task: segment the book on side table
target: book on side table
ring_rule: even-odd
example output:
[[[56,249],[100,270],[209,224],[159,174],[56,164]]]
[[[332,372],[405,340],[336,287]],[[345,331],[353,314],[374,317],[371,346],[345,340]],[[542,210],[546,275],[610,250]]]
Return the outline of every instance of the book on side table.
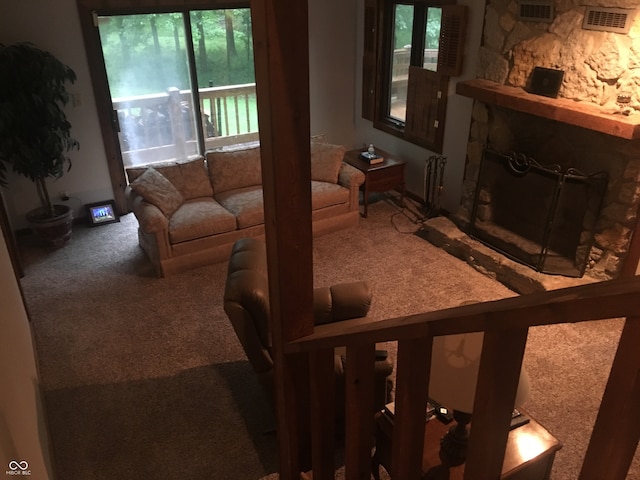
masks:
[[[366,161],[371,165],[381,163],[384,161],[384,157],[376,153],[371,153],[367,151],[364,151],[360,153],[360,158]]]

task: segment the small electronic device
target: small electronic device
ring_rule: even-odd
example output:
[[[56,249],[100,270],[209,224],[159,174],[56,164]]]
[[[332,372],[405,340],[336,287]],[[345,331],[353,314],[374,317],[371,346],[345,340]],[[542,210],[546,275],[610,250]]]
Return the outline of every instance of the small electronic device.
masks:
[[[552,98],[556,98],[562,83],[564,75],[564,71],[560,70],[541,67],[535,67],[532,73],[529,92],[535,94]]]
[[[120,221],[117,213],[115,209],[114,200],[110,200],[108,201],[98,202],[85,205],[86,208],[89,226],[95,226],[118,222]]]
[[[446,407],[438,403],[432,399],[428,399],[428,403],[433,409],[433,413],[437,419],[441,422],[446,425],[453,421],[453,412]]]

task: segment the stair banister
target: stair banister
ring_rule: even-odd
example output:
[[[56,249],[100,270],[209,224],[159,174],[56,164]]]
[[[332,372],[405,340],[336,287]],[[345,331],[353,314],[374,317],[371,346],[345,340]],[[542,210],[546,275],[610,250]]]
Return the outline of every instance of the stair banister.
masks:
[[[422,415],[426,404],[432,336],[481,331],[485,332],[477,387],[472,430],[464,478],[499,478],[509,430],[511,410],[513,406],[529,327],[621,317],[630,317],[627,322],[640,336],[640,328],[632,315],[640,311],[640,276],[470,305],[373,322],[366,319],[357,319],[315,327],[314,333],[284,344],[285,350],[290,353],[310,352],[341,346],[357,350],[358,365],[348,382],[368,374],[372,367],[361,354],[378,342],[398,340],[396,384],[396,415],[394,419],[392,462],[392,478],[407,480],[419,479],[423,444],[423,424],[414,420]],[[345,460],[348,480],[363,478],[366,470],[365,459],[372,446],[359,434],[359,447],[351,446]],[[347,418],[347,430],[366,427],[366,416]],[[358,404],[362,390],[349,389],[347,403],[352,406]],[[626,428],[626,447],[631,448],[638,422]],[[640,394],[635,366],[635,383],[631,382],[631,391],[621,392],[637,399]],[[489,444],[493,446],[488,453],[485,446]],[[628,355],[636,352],[627,348]]]

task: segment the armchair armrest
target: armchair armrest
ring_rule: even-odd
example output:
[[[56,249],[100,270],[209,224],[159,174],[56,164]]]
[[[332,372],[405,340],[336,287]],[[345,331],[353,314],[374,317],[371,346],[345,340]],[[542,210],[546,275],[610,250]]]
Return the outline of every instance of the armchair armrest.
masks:
[[[372,296],[370,289],[367,283],[362,281],[337,284],[330,287],[318,288],[314,289],[314,312],[315,324],[318,325],[354,318],[363,317],[367,315],[371,306]]]

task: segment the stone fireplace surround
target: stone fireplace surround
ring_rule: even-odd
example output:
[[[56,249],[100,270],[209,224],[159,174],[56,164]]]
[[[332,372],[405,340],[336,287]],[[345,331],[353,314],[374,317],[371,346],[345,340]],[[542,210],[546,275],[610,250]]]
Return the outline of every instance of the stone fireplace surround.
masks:
[[[631,233],[635,227],[640,195],[640,25],[636,9],[640,1],[554,1],[555,17],[551,23],[521,22],[517,17],[518,1],[487,0],[483,45],[480,51],[480,66],[477,80],[458,83],[457,94],[475,98],[460,209],[451,218],[464,230],[469,222],[482,154],[486,147],[504,153],[514,151],[521,152],[544,164],[555,164],[589,173],[604,171],[609,175],[609,183],[595,230],[595,241],[590,253],[585,276],[595,279],[609,279],[617,277],[628,250]],[[633,21],[629,34],[582,30],[582,19],[586,5],[631,9]],[[535,66],[559,69],[566,73],[557,100],[526,93],[529,76]],[[616,103],[617,94],[629,90],[632,94],[631,104],[623,111]]]

